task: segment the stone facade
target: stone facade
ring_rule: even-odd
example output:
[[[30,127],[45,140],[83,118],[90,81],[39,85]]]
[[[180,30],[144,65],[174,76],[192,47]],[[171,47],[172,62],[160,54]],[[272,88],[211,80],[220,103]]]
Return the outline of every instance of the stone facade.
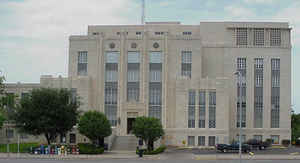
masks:
[[[112,78],[116,77],[117,93],[115,104],[117,109],[117,113],[110,113],[111,119],[115,124],[114,129],[117,136],[131,135],[128,128],[132,123],[129,119],[152,114],[149,110],[151,104],[151,86],[157,69],[150,70],[153,66],[161,64],[158,77],[160,78],[159,96],[160,118],[166,133],[161,141],[168,145],[208,146],[217,143],[229,143],[237,137],[239,130],[237,126],[237,80],[234,74],[239,67],[238,60],[245,59],[244,67],[245,75],[243,79],[243,91],[245,110],[244,126],[242,130],[243,139],[260,138],[264,140],[268,138],[274,139],[274,143],[281,143],[281,140],[291,138],[290,114],[291,100],[291,54],[290,29],[288,23],[257,22],[202,22],[198,25],[182,25],[178,22],[151,22],[144,25],[103,25],[89,26],[87,35],[70,36],[68,74],[67,78],[47,76],[41,76],[40,87],[71,88],[76,89],[77,94],[81,97],[82,104],[80,109],[84,111],[91,110],[96,110],[107,113],[106,107],[108,96],[107,92],[109,84],[108,80],[112,67],[116,73],[112,73]],[[129,56],[131,52],[138,53],[137,80],[138,100],[128,100],[129,74]],[[261,127],[253,126],[258,117],[254,112],[256,104],[256,87],[260,87],[262,92],[260,104],[262,105],[261,114],[262,118]],[[256,77],[256,61],[259,57],[263,60],[261,69],[262,76]],[[278,108],[271,102],[272,94],[272,90],[281,90],[276,96]],[[108,54],[113,54],[118,57],[109,68]],[[204,92],[203,105],[204,111],[200,112],[200,92]],[[159,63],[149,56],[158,52],[161,57]],[[189,92],[195,92],[195,103],[189,103],[191,97]],[[275,59],[280,63],[280,67],[274,62],[276,73],[272,66]],[[278,123],[278,127],[271,127],[271,123]],[[84,59],[78,56],[82,54],[86,55]],[[200,118],[201,119],[204,125],[200,126]],[[187,59],[184,53],[189,53]],[[152,70],[154,77],[150,74]]]

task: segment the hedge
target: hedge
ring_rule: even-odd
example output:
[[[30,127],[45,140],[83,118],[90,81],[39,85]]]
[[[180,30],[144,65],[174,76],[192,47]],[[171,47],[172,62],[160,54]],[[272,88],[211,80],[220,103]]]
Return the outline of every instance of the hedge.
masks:
[[[97,148],[94,144],[86,143],[79,143],[78,146],[80,155],[81,154],[102,154],[104,152],[104,148],[98,147]]]
[[[160,147],[152,151],[148,151],[146,150],[142,153],[145,155],[153,155],[161,153],[165,151],[166,147],[167,146],[160,146]],[[136,151],[137,155],[139,151],[137,149]]]

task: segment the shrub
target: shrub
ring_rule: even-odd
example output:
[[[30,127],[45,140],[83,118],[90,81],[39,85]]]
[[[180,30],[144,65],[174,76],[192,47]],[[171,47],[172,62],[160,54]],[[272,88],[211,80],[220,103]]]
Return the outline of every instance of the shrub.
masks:
[[[295,141],[295,145],[300,146],[300,139],[298,139]]]
[[[86,143],[79,143],[78,145],[79,149],[79,153],[82,154],[102,154],[104,151],[104,149],[100,147],[96,147],[94,144]]]
[[[160,146],[160,147],[152,151],[148,151],[146,150],[142,153],[145,155],[153,155],[161,153],[165,151],[166,147],[167,146]],[[137,155],[139,151],[137,149],[136,151]]]
[[[283,139],[281,143],[283,146],[289,146],[291,142],[291,141],[287,139]]]

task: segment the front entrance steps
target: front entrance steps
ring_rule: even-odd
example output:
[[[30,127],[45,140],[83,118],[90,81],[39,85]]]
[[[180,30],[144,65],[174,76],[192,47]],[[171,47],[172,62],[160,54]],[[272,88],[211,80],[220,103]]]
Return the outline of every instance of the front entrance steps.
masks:
[[[116,136],[115,141],[114,141],[112,146],[112,150],[119,151],[135,151],[138,144],[138,138],[134,137],[136,136]]]

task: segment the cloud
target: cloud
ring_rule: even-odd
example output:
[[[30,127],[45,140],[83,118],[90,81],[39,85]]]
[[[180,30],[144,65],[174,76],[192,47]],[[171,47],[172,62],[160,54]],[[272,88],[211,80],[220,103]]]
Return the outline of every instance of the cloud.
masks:
[[[230,6],[226,6],[224,9],[225,13],[227,13],[227,16],[231,18],[232,18],[236,19],[234,18],[248,19],[252,17],[256,17],[255,12],[248,8],[243,7],[243,6],[232,5]]]
[[[279,19],[283,21],[288,21],[293,29],[292,30],[292,44],[295,46],[299,47],[300,45],[300,21],[299,17],[300,13],[300,3],[299,1],[293,3],[289,6],[279,11],[274,17],[274,18]]]
[[[244,0],[245,3],[252,4],[270,4],[278,0]]]
[[[87,25],[106,24],[138,24],[140,19],[139,15],[135,14],[140,5],[131,0],[91,0],[87,1],[81,0],[27,0],[22,2],[12,1],[7,1],[1,2],[0,9],[9,9],[10,12],[6,14],[0,25],[0,38],[6,38],[0,41],[0,57],[5,56],[0,61],[0,69],[4,69],[7,77],[7,82],[15,82],[20,80],[30,82],[32,81],[37,82],[39,78],[38,74],[62,74],[66,76],[68,63],[67,59],[68,49],[68,38],[70,35],[87,34]],[[20,74],[16,69],[31,71],[30,69],[36,73]],[[9,29],[6,24],[13,27]],[[17,42],[14,38],[20,38]],[[21,63],[22,59],[27,63]]]

